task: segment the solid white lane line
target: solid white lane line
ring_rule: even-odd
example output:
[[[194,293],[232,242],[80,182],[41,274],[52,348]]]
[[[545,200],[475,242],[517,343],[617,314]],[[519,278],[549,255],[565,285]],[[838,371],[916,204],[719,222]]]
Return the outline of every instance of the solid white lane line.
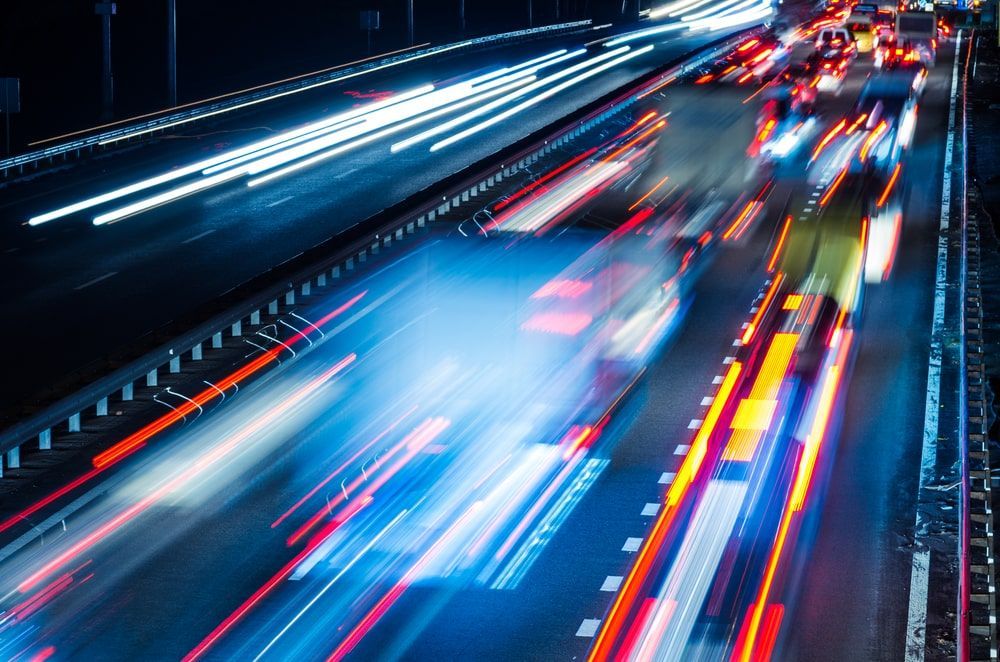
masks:
[[[79,291],[98,283],[111,277],[117,274],[119,272],[113,271],[107,273],[92,280],[75,287],[74,286],[74,290]]]
[[[188,238],[181,242],[183,244],[187,244],[193,242],[210,234],[216,231],[214,229],[210,229]]]
[[[939,429],[939,406],[945,308],[948,238],[947,233],[950,223],[951,185],[951,171],[954,159],[954,140],[958,75],[962,33],[961,29],[957,35],[952,75],[944,165],[933,311],[923,434],[914,533],[915,550],[912,561],[907,624],[905,662],[921,662],[925,659],[927,608],[930,552],[924,539],[927,524],[921,516],[922,496],[934,479]]]

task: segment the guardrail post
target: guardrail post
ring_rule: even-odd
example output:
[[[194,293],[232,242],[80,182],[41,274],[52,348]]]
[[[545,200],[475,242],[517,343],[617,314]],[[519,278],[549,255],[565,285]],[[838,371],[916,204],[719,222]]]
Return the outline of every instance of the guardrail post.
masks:
[[[341,266],[337,265],[331,268],[331,278],[335,279],[339,279],[340,275],[340,267]]]
[[[234,337],[238,337],[242,335],[242,320],[238,320],[231,325],[231,335]],[[252,322],[252,315],[251,317],[251,324]]]
[[[404,232],[403,228],[400,228],[396,230],[395,235],[396,240],[402,240]]]
[[[212,349],[218,349],[222,347],[222,332],[215,332],[212,337]]]
[[[123,401],[133,401],[133,383],[129,382],[122,387],[121,396]]]
[[[158,386],[158,369],[154,368],[146,374],[146,386]]]
[[[180,356],[175,356],[169,360],[169,372],[172,374],[176,374],[180,372]]]
[[[354,257],[352,256],[348,258],[347,258],[345,262],[345,270],[350,271],[354,270]]]
[[[325,287],[327,284],[327,277],[325,271],[317,276],[317,287]]]
[[[309,296],[311,293],[311,281],[307,281],[301,284],[301,292],[302,296]]]
[[[108,400],[107,395],[96,402],[96,416],[108,416]]]
[[[366,251],[362,251],[357,254],[359,264],[360,263],[364,263],[367,259],[367,255]]]
[[[81,432],[81,416],[79,412],[78,412],[71,415],[68,420],[68,428],[69,432]]]
[[[202,343],[199,342],[192,347],[191,352],[191,359],[197,361],[202,360],[203,356],[202,347]]]
[[[268,307],[268,315],[276,315],[278,311],[278,302],[276,299],[269,302]]]
[[[294,305],[295,301],[295,293],[293,289],[286,292],[285,297],[285,305]]]
[[[260,319],[261,315],[260,310],[258,309],[252,312],[250,316],[250,326],[259,326],[261,323]]]
[[[38,437],[40,450],[51,450],[51,429],[45,429],[39,433]]]
[[[16,469],[20,467],[20,447],[17,446],[7,451],[6,456],[8,469]]]

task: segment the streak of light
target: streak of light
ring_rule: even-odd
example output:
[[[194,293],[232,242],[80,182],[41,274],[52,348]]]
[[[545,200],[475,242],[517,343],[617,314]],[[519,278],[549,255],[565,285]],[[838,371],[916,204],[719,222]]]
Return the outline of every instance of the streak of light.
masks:
[[[311,123],[303,127],[262,140],[186,166],[175,168],[156,176],[138,181],[123,187],[29,218],[28,223],[33,226],[80,212],[111,201],[191,175],[210,167],[278,144],[295,137],[306,134],[324,127],[358,118],[367,113],[420,97],[434,89],[433,85],[425,85],[414,89],[362,107],[334,115],[318,122]]]
[[[477,117],[487,114],[539,89],[543,88],[556,81],[565,78],[583,70],[588,70],[595,65],[628,51],[629,47],[623,47],[596,56],[570,66],[555,73],[539,79],[514,93],[503,96],[480,107],[391,145],[390,151],[394,153],[413,146],[430,138],[446,132]],[[586,51],[581,50],[570,53],[576,55]]]
[[[877,206],[880,207],[884,205],[893,189],[899,176],[902,165],[902,163],[897,163],[887,184],[877,202]]]
[[[334,478],[355,462],[365,453],[390,433],[404,420],[416,411],[418,406],[414,405],[405,413],[394,421],[385,429],[365,444],[349,458],[317,484],[271,524],[272,530],[278,526]]]
[[[649,45],[627,53],[591,68],[565,81],[543,91],[536,95],[473,126],[469,127],[433,144],[429,150],[434,152],[467,138],[546,100],[583,81],[653,50],[654,45]],[[592,64],[603,58],[603,56],[597,56],[586,62]],[[613,55],[623,52],[622,50],[613,50],[603,55]]]
[[[866,139],[863,144],[859,154],[859,158],[862,163],[867,160],[868,154],[871,149],[887,129],[887,124],[885,120],[881,120],[872,132]]]
[[[199,476],[218,462],[253,435],[265,429],[328,382],[333,377],[354,363],[357,357],[351,353],[320,375],[309,382],[284,401],[256,419],[209,452],[204,454],[176,476],[165,482],[147,496],[127,508],[47,562],[18,585],[18,590],[23,593],[30,591],[38,584],[79,554],[103,541],[107,537],[169,495]]]
[[[817,145],[812,154],[811,161],[815,161],[823,150],[846,126],[846,118],[844,118],[826,133]]]
[[[777,262],[780,257],[782,248],[786,239],[792,220],[792,216],[788,215],[786,218],[781,231],[779,237],[767,266],[767,270],[769,273],[774,271]]]
[[[0,523],[0,533],[29,518],[35,513],[74,491],[126,457],[143,447],[149,439],[180,421],[196,409],[195,404],[203,406],[232,386],[236,386],[277,359],[278,351],[269,349],[265,354],[234,372],[215,385],[192,398],[193,403],[186,402],[173,411],[160,417],[93,458],[94,468]],[[317,321],[317,326],[321,326],[346,311],[365,296],[367,290],[353,297]],[[293,344],[300,339],[301,333],[288,340],[286,344]]]
[[[338,661],[342,659],[353,650],[365,635],[369,632],[388,610],[411,585],[414,580],[419,577],[423,570],[463,527],[466,521],[476,514],[482,505],[482,501],[476,501],[470,506],[417,562],[408,571],[393,588],[380,599],[375,605],[350,632],[328,657],[327,662]]]
[[[708,442],[736,384],[743,367],[742,362],[734,361],[727,372],[684,461],[668,491],[664,505],[634,564],[620,590],[588,655],[588,661],[593,662],[610,658],[617,640],[622,632],[631,609],[669,530],[676,511],[675,507],[683,498],[698,472],[708,451]]]
[[[828,187],[823,196],[819,200],[818,205],[821,207],[826,205],[832,197],[847,174],[847,167],[845,166],[838,174],[833,181]]]
[[[342,522],[336,521],[330,523],[314,537],[306,547],[299,552],[263,585],[256,590],[233,612],[229,615],[188,653],[182,658],[183,662],[192,662],[203,656],[215,643],[220,638],[233,627],[267,595],[271,592],[293,572],[300,562],[310,555],[314,549],[323,543],[338,529]]]

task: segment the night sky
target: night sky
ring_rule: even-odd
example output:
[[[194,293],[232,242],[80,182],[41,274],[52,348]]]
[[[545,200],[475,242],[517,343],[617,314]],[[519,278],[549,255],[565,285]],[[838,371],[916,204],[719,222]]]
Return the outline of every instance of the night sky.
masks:
[[[181,103],[348,61],[366,54],[365,34],[359,29],[359,10],[376,8],[382,12],[382,29],[375,37],[374,53],[405,47],[405,3],[400,0],[178,0],[178,95]],[[22,113],[12,118],[13,148],[19,152],[27,142],[96,124],[100,108],[100,18],[94,14],[94,0],[41,0],[34,2],[5,2],[0,10],[0,75],[21,78]],[[162,108],[166,103],[166,0],[118,0],[118,13],[112,20],[112,50],[115,85],[115,114],[119,118]],[[494,33],[526,26],[527,0],[466,0],[468,34]],[[416,0],[416,40],[440,43],[458,38],[457,0]],[[561,11],[563,20],[588,14],[600,0],[562,0]],[[553,21],[555,0],[535,0],[536,24]],[[603,0],[618,7],[618,0]]]

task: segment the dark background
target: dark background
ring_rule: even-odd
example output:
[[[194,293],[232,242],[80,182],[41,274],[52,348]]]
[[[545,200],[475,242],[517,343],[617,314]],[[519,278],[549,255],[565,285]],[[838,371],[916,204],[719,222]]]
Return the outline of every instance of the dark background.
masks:
[[[177,0],[178,103],[190,101],[346,62],[367,55],[366,35],[359,27],[360,9],[380,10],[383,28],[374,35],[374,54],[405,47],[405,0]],[[94,12],[94,0],[0,0],[0,75],[21,78],[21,113],[12,116],[12,151],[23,151],[28,142],[97,124],[100,112],[101,78],[101,19]],[[112,18],[112,63],[115,93],[115,118],[121,118],[166,107],[166,0],[117,0],[117,15]],[[527,27],[529,0],[466,0],[466,36],[493,33]],[[415,0],[415,41],[440,43],[459,39],[458,0]],[[560,20],[574,20],[620,10],[622,0],[534,0],[535,26],[555,21],[555,3],[560,2]]]

